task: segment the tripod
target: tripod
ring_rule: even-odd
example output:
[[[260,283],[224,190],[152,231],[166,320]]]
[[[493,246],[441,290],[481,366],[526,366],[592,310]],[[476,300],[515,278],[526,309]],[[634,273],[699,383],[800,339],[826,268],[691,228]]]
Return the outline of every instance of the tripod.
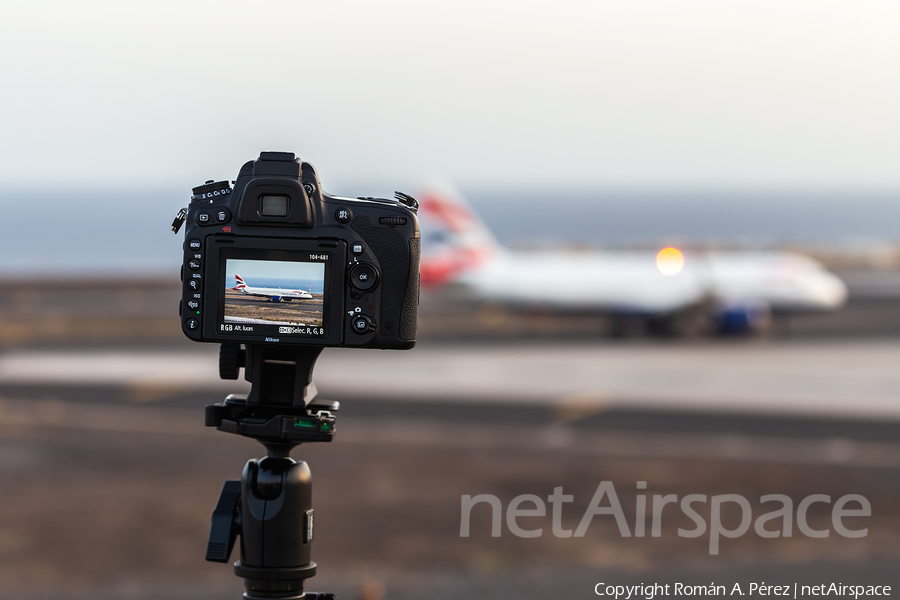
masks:
[[[206,406],[206,426],[255,439],[265,446],[267,454],[264,458],[251,460],[245,466],[241,480],[226,480],[212,516],[206,560],[225,563],[229,560],[236,538],[240,536],[240,560],[234,564],[235,575],[244,578],[246,600],[278,599],[293,600],[336,600],[333,594],[304,592],[305,580],[315,575],[317,566],[310,558],[314,529],[311,474],[307,463],[294,461],[289,455],[294,447],[305,442],[330,442],[335,432],[335,415],[340,403],[315,401],[315,387],[311,380],[315,362],[321,352],[321,347],[247,345],[243,351],[238,344],[222,344],[220,351],[220,376],[224,379],[237,379],[240,367],[245,367],[245,379],[251,382],[251,390],[248,396],[229,395],[224,402]]]

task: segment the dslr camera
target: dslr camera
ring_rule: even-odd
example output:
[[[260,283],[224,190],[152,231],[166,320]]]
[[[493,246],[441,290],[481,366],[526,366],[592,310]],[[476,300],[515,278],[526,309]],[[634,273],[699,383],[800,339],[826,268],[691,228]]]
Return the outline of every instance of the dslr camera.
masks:
[[[194,189],[190,205],[180,216],[186,223],[182,272],[183,292],[180,308],[182,328],[187,338],[203,342],[409,349],[415,345],[419,288],[420,235],[416,213],[419,204],[411,197],[397,192],[395,199],[337,197],[323,192],[314,166],[287,152],[262,152],[257,160],[244,164],[232,186],[228,181],[209,182]]]

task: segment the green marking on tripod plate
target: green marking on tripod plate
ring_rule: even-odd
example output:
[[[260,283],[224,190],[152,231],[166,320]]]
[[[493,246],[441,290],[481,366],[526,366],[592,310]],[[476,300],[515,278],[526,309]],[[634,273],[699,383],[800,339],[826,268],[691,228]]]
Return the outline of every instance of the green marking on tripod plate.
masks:
[[[316,422],[312,421],[300,419],[295,419],[294,424],[295,427],[306,428],[316,428]]]

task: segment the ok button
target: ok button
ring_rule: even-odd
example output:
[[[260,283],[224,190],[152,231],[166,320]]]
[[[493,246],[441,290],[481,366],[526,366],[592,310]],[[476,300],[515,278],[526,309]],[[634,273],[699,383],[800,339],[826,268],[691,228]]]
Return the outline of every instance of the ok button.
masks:
[[[353,287],[361,291],[367,291],[373,289],[376,285],[378,281],[378,272],[374,265],[362,263],[353,267],[350,272],[350,282]]]

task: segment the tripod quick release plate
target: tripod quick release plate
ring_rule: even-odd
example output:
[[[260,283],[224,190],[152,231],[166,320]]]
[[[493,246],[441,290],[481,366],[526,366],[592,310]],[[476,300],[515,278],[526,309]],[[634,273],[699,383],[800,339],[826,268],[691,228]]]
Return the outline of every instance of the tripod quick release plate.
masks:
[[[302,408],[287,406],[255,405],[246,403],[246,397],[232,394],[222,403],[206,406],[206,426],[215,427],[221,431],[237,434],[264,442],[297,444],[307,442],[331,442],[336,426],[334,414],[339,410],[339,402],[313,402]]]

